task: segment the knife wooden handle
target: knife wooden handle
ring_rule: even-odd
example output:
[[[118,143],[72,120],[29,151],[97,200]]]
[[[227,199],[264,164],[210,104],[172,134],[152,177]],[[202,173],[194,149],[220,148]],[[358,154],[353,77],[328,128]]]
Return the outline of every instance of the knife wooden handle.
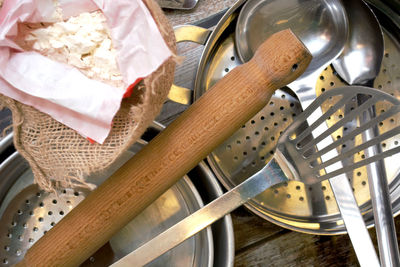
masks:
[[[191,106],[177,119],[75,208],[52,229],[28,250],[24,258],[17,266],[77,266],[89,257],[118,231],[135,217],[182,177],[217,146],[230,136],[268,103],[273,92],[294,80],[303,73],[311,60],[311,54],[289,29],[275,34],[262,44],[251,61],[236,68],[230,72]]]

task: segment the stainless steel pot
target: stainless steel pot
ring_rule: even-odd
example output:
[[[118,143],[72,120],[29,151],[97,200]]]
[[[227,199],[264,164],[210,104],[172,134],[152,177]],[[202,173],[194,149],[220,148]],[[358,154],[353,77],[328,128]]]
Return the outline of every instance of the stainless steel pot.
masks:
[[[12,265],[22,257],[27,249],[60,220],[88,194],[88,190],[78,190],[66,189],[54,194],[43,192],[33,185],[33,176],[27,163],[16,151],[0,165],[0,248],[0,264],[6,266]],[[205,164],[201,163],[190,174],[201,186],[201,195],[189,178],[185,177],[147,209],[119,232],[104,246],[87,261],[82,265],[95,266],[106,266],[122,257],[144,242],[188,215],[203,205],[203,199],[209,201],[221,195],[222,191],[211,171]],[[233,266],[234,248],[233,228],[230,216],[226,216],[211,228],[204,231],[188,242],[167,253],[152,262],[149,266]],[[97,184],[101,183],[144,145],[145,141],[136,144],[113,165],[108,173],[89,177],[89,181]],[[3,147],[7,147],[12,139],[12,135],[8,135],[2,142]],[[158,130],[163,128],[159,125],[155,125]]]
[[[229,190],[260,169],[274,152],[274,148],[280,134],[291,122],[295,116],[302,111],[298,101],[288,88],[283,88],[275,93],[269,105],[247,123],[227,141],[211,153],[207,159],[211,167],[222,184]],[[298,231],[315,234],[338,234],[346,232],[330,186],[328,182],[324,182],[315,186],[307,187],[297,182],[291,182],[266,191],[262,194],[249,202],[246,206],[254,213],[281,226]],[[213,31],[196,27],[184,26],[176,29],[177,41],[192,41],[204,45],[195,79],[193,91],[177,87],[172,88],[170,98],[181,103],[190,103],[198,98],[214,84],[233,68],[241,64],[236,51],[234,43],[236,21],[241,8],[246,1],[240,0],[226,12]],[[398,66],[400,59],[399,30],[400,20],[398,15],[382,2],[375,0],[369,1],[374,8],[384,30],[385,38],[385,55],[381,72],[377,77],[375,87],[390,93],[396,96],[400,96],[400,70]],[[360,169],[350,175],[355,196],[368,226],[373,226],[373,218],[368,187],[368,180],[365,170]],[[389,180],[394,213],[397,215],[400,211],[399,166],[393,162],[386,161],[385,165]],[[317,94],[335,87],[345,85],[329,66],[321,75],[316,86]],[[390,145],[398,145],[400,137],[396,137]]]

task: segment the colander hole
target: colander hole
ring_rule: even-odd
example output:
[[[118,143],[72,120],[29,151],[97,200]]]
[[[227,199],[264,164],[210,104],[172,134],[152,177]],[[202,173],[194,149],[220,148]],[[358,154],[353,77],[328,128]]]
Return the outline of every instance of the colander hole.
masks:
[[[274,122],[274,126],[277,127],[278,125],[278,123],[276,122]]]
[[[264,146],[266,145],[266,142],[262,142],[261,145]]]
[[[353,107],[351,107],[350,110],[352,111],[356,108]]]
[[[294,113],[293,112],[292,117],[296,117],[296,114]]]
[[[347,131],[348,129],[349,128],[345,127],[344,126],[343,131]]]
[[[284,116],[283,121],[286,122],[287,120],[286,116],[285,118]]]
[[[55,199],[53,199],[52,202],[53,204],[57,204],[57,200]]]
[[[293,64],[292,68],[292,72],[296,71],[298,67],[298,64]]]
[[[238,140],[235,142],[239,145],[242,143],[240,142],[242,141]]]
[[[282,106],[280,106],[280,110],[284,110],[284,107]]]
[[[283,99],[287,98],[286,97],[286,95],[282,94],[281,97]]]
[[[362,159],[365,159],[365,155],[363,153],[361,156]]]
[[[229,150],[233,149],[232,148],[231,145],[227,145],[226,149],[227,148]]]
[[[382,89],[382,85],[378,85],[378,89]]]
[[[68,192],[64,189],[62,192],[65,194]]]
[[[338,115],[339,119],[342,119],[344,117],[342,116],[344,115],[340,114]]]
[[[389,57],[389,53],[385,53],[385,57],[388,58]]]
[[[274,155],[274,151],[272,149],[269,153],[272,155]]]
[[[282,184],[286,187],[288,187],[288,183],[286,182],[285,182]]]
[[[255,120],[251,120],[251,124],[255,124]]]
[[[60,211],[59,213],[62,217],[64,215],[64,211]]]
[[[265,157],[263,156],[259,158],[261,159],[259,160],[264,161],[265,159]]]
[[[236,156],[233,158],[236,162],[238,159],[238,157]]]
[[[43,217],[39,217],[38,220],[39,222],[43,222],[44,218],[43,220]]]
[[[41,197],[41,193],[39,192],[37,193],[36,194],[37,197]]]
[[[259,135],[259,132],[257,131],[253,134],[258,135]]]
[[[390,120],[391,123],[394,123],[395,121],[392,117]]]
[[[357,176],[361,176],[363,174],[361,172],[357,172]]]
[[[341,135],[337,135],[337,139],[340,139],[341,137]]]
[[[89,261],[93,263],[94,261],[95,263],[95,258],[93,256],[89,258]]]
[[[244,125],[242,125],[242,128],[246,128],[246,126]]]
[[[38,230],[38,227],[34,227],[33,230],[35,232],[39,231]]]
[[[275,138],[273,135],[270,139],[271,139],[272,142],[273,140],[274,142]]]
[[[75,196],[79,196],[79,192],[75,191],[74,194]]]
[[[257,147],[252,147],[252,150],[255,151],[257,150]]]
[[[270,129],[268,127],[264,127],[264,130],[267,131]]]
[[[325,88],[321,88],[321,91],[324,92],[325,92],[326,89]]]
[[[342,148],[346,148],[346,144],[344,144],[343,143]]]
[[[42,203],[41,201],[39,204],[40,207],[43,207],[44,205],[43,201]]]
[[[233,55],[230,59],[231,59],[232,62],[233,60],[234,62],[235,58]]]
[[[19,241],[23,241],[23,236],[21,235],[19,235],[18,238]]]
[[[292,197],[290,196],[292,195],[288,194],[285,196],[289,199]]]
[[[308,187],[308,190],[311,191],[312,191],[312,187]]]
[[[394,144],[397,145],[398,145],[398,141],[394,141]]]
[[[262,116],[261,115],[260,120],[264,120],[265,118],[266,117]]]
[[[281,130],[279,133],[279,136],[281,136],[283,132]]]
[[[12,220],[11,226],[15,227],[17,224],[17,222],[13,221]]]
[[[296,190],[300,190],[302,188],[299,186],[300,185],[296,186]]]
[[[7,258],[3,259],[3,263],[6,264],[8,264],[9,263],[7,259],[5,259]]]
[[[382,108],[381,113],[384,113],[386,111],[383,109]]]
[[[385,148],[386,147],[386,143],[382,143],[382,147]]]
[[[229,68],[225,68],[225,72],[229,72]]]
[[[29,214],[31,216],[33,216],[34,212],[32,211],[30,211]]]
[[[54,226],[55,224],[55,222],[51,222],[51,224],[49,225]]]
[[[9,246],[5,246],[4,249],[5,251],[9,251],[10,249],[10,247]]]
[[[300,202],[301,201],[304,201],[304,197],[299,197]]]
[[[29,238],[28,242],[29,240],[29,243],[33,243],[34,241],[34,239],[33,238]]]
[[[254,168],[256,166],[256,162],[254,161],[251,163]]]
[[[246,136],[245,138],[246,140],[250,140],[252,138],[250,136]]]
[[[22,215],[23,214],[22,210],[19,210],[17,211],[18,215]]]
[[[321,75],[320,78],[320,80],[324,80],[324,76]]]
[[[47,230],[46,230],[42,233],[45,234],[47,233]]]
[[[326,196],[325,198],[326,200],[330,200],[330,196]]]
[[[380,122],[379,125],[380,126],[382,127],[383,126],[383,122]]]
[[[28,206],[30,204],[30,200],[26,200],[25,202]]]
[[[12,234],[10,232],[9,234],[8,232],[7,237],[11,239],[12,238]]]
[[[25,229],[28,227],[27,223],[24,223],[23,225],[23,229],[24,227]]]
[[[362,181],[363,182],[361,183],[364,187],[366,185],[366,181]]]
[[[270,116],[274,116],[275,115],[273,111],[272,113],[271,111]]]
[[[290,103],[290,107],[294,107],[294,103]]]
[[[330,82],[330,86],[334,86],[334,82]]]
[[[276,188],[274,191],[275,194],[278,194],[279,192]]]
[[[243,156],[247,156],[247,152],[245,152],[247,151],[243,152]]]
[[[274,106],[274,102],[272,101],[270,101],[269,105],[272,106]]]
[[[390,79],[388,82],[387,80],[387,84],[390,85],[391,83]]]
[[[320,188],[324,191],[327,189],[325,188],[327,187],[323,186]]]

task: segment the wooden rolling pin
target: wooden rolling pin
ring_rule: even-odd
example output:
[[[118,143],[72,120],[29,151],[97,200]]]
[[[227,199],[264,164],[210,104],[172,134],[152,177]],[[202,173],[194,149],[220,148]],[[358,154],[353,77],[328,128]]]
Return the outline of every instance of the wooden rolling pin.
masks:
[[[234,69],[230,72],[191,106],[177,119],[75,208],[52,229],[28,250],[24,258],[17,266],[78,266],[104,244],[117,232],[173,185],[216,147],[231,135],[267,104],[273,92],[294,80],[303,73],[311,60],[311,54],[289,29],[275,34],[262,44],[251,61]]]

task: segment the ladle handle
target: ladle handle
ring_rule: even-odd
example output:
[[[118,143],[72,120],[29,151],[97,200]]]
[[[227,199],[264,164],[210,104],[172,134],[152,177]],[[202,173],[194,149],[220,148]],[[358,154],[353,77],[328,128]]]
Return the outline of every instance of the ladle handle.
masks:
[[[267,104],[273,92],[297,78],[306,68],[311,60],[311,54],[289,29],[275,34],[262,44],[251,61],[234,69],[191,106],[177,119],[84,200],[28,250],[24,258],[17,266],[77,266],[104,244],[120,229],[128,223],[175,183],[216,147],[232,134]]]

